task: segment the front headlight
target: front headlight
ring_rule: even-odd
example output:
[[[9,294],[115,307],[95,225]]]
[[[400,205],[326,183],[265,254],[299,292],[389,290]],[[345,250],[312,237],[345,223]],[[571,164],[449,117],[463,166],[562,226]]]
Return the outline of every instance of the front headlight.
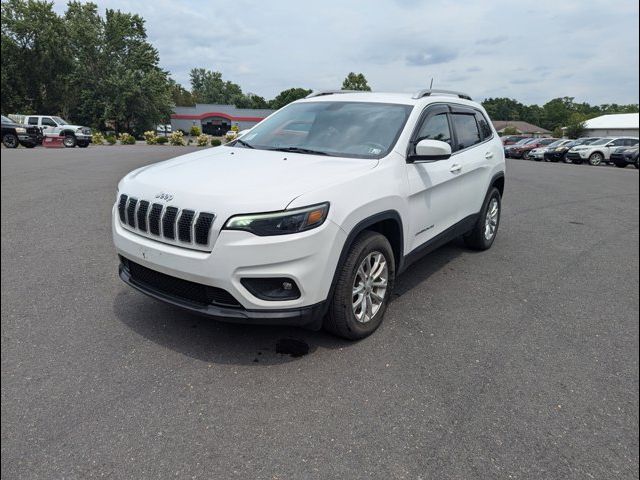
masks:
[[[232,217],[225,224],[224,229],[231,230],[241,230],[250,232],[256,235],[264,236],[290,234],[308,230],[318,227],[325,221],[329,208],[329,203],[324,203],[307,207],[277,212],[240,215]]]
[[[22,127],[16,127],[15,129],[16,133],[26,133],[26,128]]]

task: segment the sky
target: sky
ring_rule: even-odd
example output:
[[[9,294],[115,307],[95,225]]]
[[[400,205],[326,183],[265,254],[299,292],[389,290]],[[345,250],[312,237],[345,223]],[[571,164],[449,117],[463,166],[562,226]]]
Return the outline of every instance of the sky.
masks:
[[[270,99],[286,88],[336,89],[350,71],[363,72],[374,91],[411,92],[428,87],[433,77],[434,87],[463,91],[475,98],[512,97],[526,104],[543,103],[555,97],[568,96],[594,104],[639,102],[639,81],[638,2],[634,0],[587,0],[490,1],[405,0],[335,1],[274,0],[270,1],[158,0],[148,1],[98,0],[101,12],[109,8],[140,14],[145,20],[149,39],[159,51],[161,65],[177,81],[188,88],[190,68],[201,67],[221,72],[224,79],[238,83],[244,90]],[[56,11],[63,13],[66,2],[55,0]]]

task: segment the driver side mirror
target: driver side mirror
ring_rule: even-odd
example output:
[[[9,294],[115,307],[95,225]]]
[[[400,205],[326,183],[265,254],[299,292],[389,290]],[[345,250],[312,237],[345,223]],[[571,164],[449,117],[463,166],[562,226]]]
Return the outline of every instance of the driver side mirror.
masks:
[[[410,154],[407,158],[407,162],[411,163],[420,162],[430,162],[449,159],[452,155],[451,146],[447,143],[439,140],[423,139],[418,142],[415,146],[415,154]]]

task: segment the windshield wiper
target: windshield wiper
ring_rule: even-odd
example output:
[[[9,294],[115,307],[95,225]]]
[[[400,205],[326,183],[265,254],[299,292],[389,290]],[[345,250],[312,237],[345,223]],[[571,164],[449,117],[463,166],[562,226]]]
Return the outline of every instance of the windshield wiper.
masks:
[[[309,149],[301,147],[290,146],[290,147],[269,148],[269,150],[276,151],[286,152],[299,153],[303,153],[319,155],[332,156],[331,154],[326,152],[317,150]]]
[[[246,147],[247,148],[253,149],[256,148],[247,142],[241,139],[237,139],[236,142]]]

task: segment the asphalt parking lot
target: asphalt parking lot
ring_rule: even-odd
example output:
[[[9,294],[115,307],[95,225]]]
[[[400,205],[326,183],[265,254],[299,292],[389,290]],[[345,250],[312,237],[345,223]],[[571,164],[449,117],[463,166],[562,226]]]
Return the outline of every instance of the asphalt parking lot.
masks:
[[[225,325],[188,314],[139,294],[120,282],[110,235],[110,212],[118,179],[131,169],[195,149],[138,145],[66,150],[1,150],[2,203],[2,477],[8,479],[172,478],[237,479],[613,479],[638,477],[638,268],[639,183],[637,170],[509,161],[502,227],[492,250],[476,254],[453,242],[415,264],[401,279],[381,330],[359,343],[347,343],[323,333],[284,328]],[[307,341],[311,352],[299,358],[275,353],[275,344],[284,337]]]

